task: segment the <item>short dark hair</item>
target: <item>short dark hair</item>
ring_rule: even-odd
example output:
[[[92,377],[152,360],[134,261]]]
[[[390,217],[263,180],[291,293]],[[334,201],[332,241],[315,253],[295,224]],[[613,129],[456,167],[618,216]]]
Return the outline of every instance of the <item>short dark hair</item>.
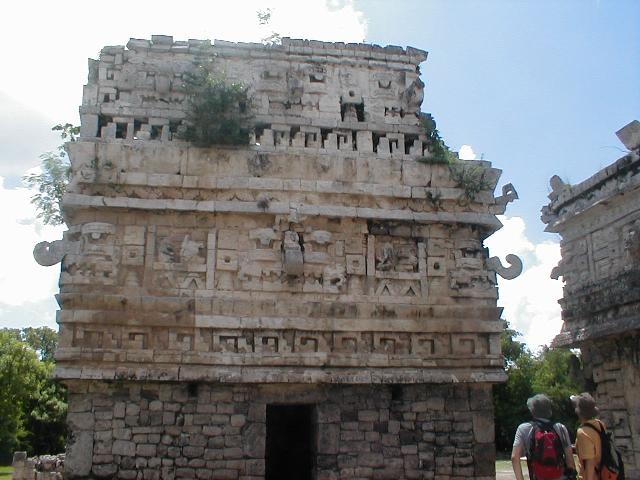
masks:
[[[594,418],[598,416],[599,412],[594,399],[588,392],[584,392],[578,395],[572,395],[570,398],[574,406],[576,414],[580,417],[586,420]]]
[[[531,413],[533,417],[539,418],[550,419],[552,415],[553,408],[553,404],[551,400],[546,395],[542,394],[536,394],[527,400],[527,406]]]

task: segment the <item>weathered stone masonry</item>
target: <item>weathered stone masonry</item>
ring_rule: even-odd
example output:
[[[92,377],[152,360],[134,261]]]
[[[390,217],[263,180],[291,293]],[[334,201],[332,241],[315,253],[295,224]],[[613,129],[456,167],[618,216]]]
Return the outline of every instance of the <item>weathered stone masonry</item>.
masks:
[[[616,133],[629,150],[628,154],[578,185],[566,185],[556,176],[551,181],[550,204],[543,209],[543,221],[548,224],[547,230],[562,234],[562,259],[552,274],[553,278],[563,277],[565,283],[564,296],[561,300],[563,323],[562,331],[554,340],[554,346],[581,348],[584,375],[588,385],[595,394],[604,420],[614,432],[616,441],[624,456],[627,478],[640,479],[640,154],[640,123],[634,121]]]
[[[85,435],[93,438],[93,475],[101,477],[116,475],[120,478],[136,479],[141,471],[143,478],[243,478],[252,479],[265,478],[266,404],[290,403],[316,404],[314,420],[317,426],[316,466],[319,478],[334,478],[339,471],[340,478],[398,478],[398,474],[406,478],[461,478],[490,477],[493,473],[493,433],[491,388],[486,385],[420,385],[404,386],[397,395],[391,386],[342,386],[240,385],[201,384],[191,393],[187,387],[160,383],[119,382],[109,385],[76,383],[69,423],[80,439]]]
[[[517,257],[506,257],[512,266],[505,268],[483,248],[483,240],[501,226],[496,218],[517,195],[509,184],[496,199],[492,194],[501,172],[485,161],[459,162],[458,167],[482,174],[484,190],[471,195],[446,165],[430,163],[428,141],[417,116],[423,96],[417,67],[427,53],[410,48],[284,40],[281,46],[194,41],[180,42],[160,36],[103,49],[99,61],[92,61],[81,109],[81,140],[68,145],[74,176],[62,203],[68,227],[63,240],[35,247],[36,260],[48,266],[62,260],[59,322],[61,335],[56,375],[69,386],[71,439],[64,470],[68,478],[276,478],[280,448],[299,448],[310,460],[294,478],[393,478],[490,479],[494,472],[492,384],[503,380],[496,273],[513,278],[521,266]],[[256,130],[251,146],[202,149],[176,139],[185,115],[183,75],[204,58],[230,78],[250,85]],[[289,445],[278,430],[293,418],[302,440]]]

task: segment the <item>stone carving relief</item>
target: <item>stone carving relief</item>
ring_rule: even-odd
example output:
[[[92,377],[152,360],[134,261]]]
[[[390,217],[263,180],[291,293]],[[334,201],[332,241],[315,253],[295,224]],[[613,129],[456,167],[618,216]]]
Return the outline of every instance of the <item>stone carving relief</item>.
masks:
[[[208,257],[207,248],[209,241],[206,232],[201,230],[177,229],[168,229],[160,226],[155,233],[155,250],[153,266],[154,284],[158,288],[187,290],[202,289],[206,288],[208,271],[213,273],[212,259]]]
[[[388,236],[384,235],[368,235],[367,240],[366,275],[373,278],[368,281],[368,295],[383,296],[418,297],[427,297],[427,261],[425,244],[413,238]],[[362,269],[359,256],[349,256],[347,268],[353,270]]]
[[[119,248],[116,245],[116,228],[113,224],[98,222],[91,222],[83,225],[78,229],[70,229],[65,238],[68,253],[64,256],[60,280],[60,284],[91,284],[114,285],[116,281]]]
[[[404,107],[407,114],[417,115],[420,110],[423,101],[424,95],[424,84],[420,78],[418,77],[411,83],[407,89],[403,94]]]
[[[449,285],[451,289],[455,290],[464,295],[492,295],[495,288],[495,275],[490,274],[485,263],[485,252],[480,241],[476,239],[462,239],[455,242],[454,258],[455,260],[455,270],[451,271],[449,275],[450,279]]]
[[[487,260],[486,264],[488,269],[494,271],[503,278],[509,280],[514,279],[521,274],[523,267],[521,259],[517,256],[513,254],[507,254],[506,260],[510,267],[505,267],[503,266],[499,257],[492,257]]]
[[[36,262],[43,266],[51,266],[61,262],[67,252],[64,240],[55,240],[57,241],[50,242],[44,241],[37,244],[34,248],[33,255]]]
[[[494,213],[500,214],[504,213],[508,204],[518,199],[518,194],[516,190],[512,184],[508,183],[502,187],[502,192],[501,196],[495,198],[495,203],[500,209]]]
[[[636,222],[623,228],[623,237],[625,257],[627,261],[625,263],[626,269],[637,267],[640,262],[640,221],[636,221]]]
[[[418,272],[418,248],[416,242],[401,242],[397,240],[395,242],[387,241],[377,242],[375,260],[376,260],[375,267],[377,271],[384,272]]]
[[[283,253],[283,268],[285,273],[290,276],[298,276],[304,274],[304,269],[303,254],[301,248],[299,236],[296,232],[290,231],[284,232]]]
[[[391,331],[381,332],[282,330],[195,328],[169,328],[154,332],[146,328],[133,328],[117,326],[109,326],[99,329],[79,324],[74,326],[72,346],[94,350],[94,356],[101,348],[119,355],[116,350],[137,351],[141,361],[151,360],[147,352],[156,351],[153,355],[166,355],[170,352],[199,353],[234,353],[248,355],[259,353],[303,353],[361,354],[405,356],[412,355],[421,358],[454,356],[455,357],[495,355],[499,353],[499,338],[496,334],[476,333],[427,333]]]

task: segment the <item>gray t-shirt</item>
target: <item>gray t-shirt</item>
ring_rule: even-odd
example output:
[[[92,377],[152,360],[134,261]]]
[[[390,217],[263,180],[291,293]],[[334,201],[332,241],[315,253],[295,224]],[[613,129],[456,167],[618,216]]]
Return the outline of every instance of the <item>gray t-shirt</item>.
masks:
[[[531,445],[531,435],[533,430],[533,426],[531,422],[527,422],[518,426],[515,436],[513,446],[522,446],[527,457],[530,453],[529,449]],[[554,423],[554,429],[559,437],[563,447],[565,449],[571,446],[571,443],[568,431],[564,425],[560,423]],[[550,420],[542,419],[534,419],[547,424]]]

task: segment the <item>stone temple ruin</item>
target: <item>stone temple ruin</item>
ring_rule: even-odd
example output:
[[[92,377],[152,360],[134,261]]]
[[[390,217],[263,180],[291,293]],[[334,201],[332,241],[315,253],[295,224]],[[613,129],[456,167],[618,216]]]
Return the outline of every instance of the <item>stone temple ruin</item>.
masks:
[[[582,368],[589,390],[594,391],[604,420],[613,431],[624,458],[627,479],[640,479],[640,122],[634,121],[616,133],[630,152],[580,184],[568,185],[555,175],[551,180],[550,204],[542,209],[542,219],[547,225],[547,231],[559,233],[562,237],[561,247],[562,259],[552,273],[553,278],[563,277],[565,283],[564,298],[560,301],[564,323],[561,333],[554,339],[553,346],[581,348]]]
[[[203,41],[174,42],[171,37],[157,36],[102,50],[99,61],[91,61],[81,109],[81,140],[67,145],[74,174],[62,204],[68,227],[63,240],[36,246],[37,261],[48,266],[61,261],[59,322],[61,335],[55,375],[68,386],[70,439],[65,464],[66,478],[336,479],[385,478],[489,479],[495,477],[492,384],[505,380],[500,349],[500,310],[497,306],[496,272],[511,279],[522,269],[518,257],[509,256],[506,268],[483,247],[483,240],[501,226],[496,217],[517,194],[509,184],[497,199],[492,195],[501,172],[485,161],[457,161],[455,167],[430,161],[429,143],[418,117],[424,91],[418,67],[427,54],[418,49],[284,39],[279,46]],[[205,57],[229,78],[250,85],[256,131],[250,146],[199,148],[176,138],[186,111],[183,75]]]

